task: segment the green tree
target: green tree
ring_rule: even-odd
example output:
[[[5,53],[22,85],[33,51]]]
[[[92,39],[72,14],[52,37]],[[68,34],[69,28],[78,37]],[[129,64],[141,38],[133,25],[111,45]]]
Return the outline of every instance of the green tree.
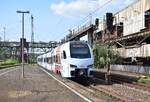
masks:
[[[121,58],[119,52],[118,52],[113,49],[117,48],[114,46],[110,46],[108,50],[108,46],[106,45],[98,44],[94,44],[93,48],[94,60],[94,67],[97,68],[104,68],[108,63],[113,64],[119,63],[121,60]],[[109,51],[109,55],[108,55],[108,51]],[[109,56],[109,59],[108,57]]]
[[[5,58],[5,54],[6,56],[5,52],[6,51],[2,48],[0,48],[0,60],[4,60]]]

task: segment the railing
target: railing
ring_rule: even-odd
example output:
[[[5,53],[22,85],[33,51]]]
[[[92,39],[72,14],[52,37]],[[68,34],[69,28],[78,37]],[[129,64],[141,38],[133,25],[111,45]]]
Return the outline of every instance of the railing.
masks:
[[[49,42],[51,43],[43,42],[34,42],[32,45],[31,42],[26,42],[29,44],[29,48],[33,47],[36,48],[49,48],[53,47],[53,48],[57,46],[59,44],[56,42],[52,42],[54,43]],[[0,42],[0,47],[19,47],[20,46],[20,42]]]
[[[78,25],[78,27],[73,29],[70,34],[69,33],[66,37],[66,40],[70,40],[83,33],[87,31],[93,27],[93,26],[92,22],[89,22],[85,24],[80,27]]]

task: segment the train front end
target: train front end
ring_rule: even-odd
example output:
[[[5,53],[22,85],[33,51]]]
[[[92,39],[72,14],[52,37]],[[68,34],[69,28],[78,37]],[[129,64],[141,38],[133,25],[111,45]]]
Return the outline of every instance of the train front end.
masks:
[[[92,51],[90,47],[87,43],[83,42],[71,42],[70,45],[70,58],[69,62],[70,76],[73,77],[92,77],[92,70],[94,61],[93,60],[93,55]]]

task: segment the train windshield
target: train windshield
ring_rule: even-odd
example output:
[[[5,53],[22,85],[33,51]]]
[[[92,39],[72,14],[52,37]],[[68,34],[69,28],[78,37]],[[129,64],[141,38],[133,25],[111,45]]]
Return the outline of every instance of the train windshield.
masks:
[[[91,58],[90,50],[88,45],[84,43],[80,42],[71,42],[70,45],[70,50],[71,58],[77,58],[81,59],[86,58]]]

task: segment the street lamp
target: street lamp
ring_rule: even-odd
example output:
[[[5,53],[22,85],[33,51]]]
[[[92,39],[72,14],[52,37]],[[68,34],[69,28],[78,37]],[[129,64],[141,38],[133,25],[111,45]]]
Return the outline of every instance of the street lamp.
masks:
[[[27,14],[31,12],[27,11],[16,11],[17,13],[21,13],[22,15],[22,78],[24,78],[24,14]]]

